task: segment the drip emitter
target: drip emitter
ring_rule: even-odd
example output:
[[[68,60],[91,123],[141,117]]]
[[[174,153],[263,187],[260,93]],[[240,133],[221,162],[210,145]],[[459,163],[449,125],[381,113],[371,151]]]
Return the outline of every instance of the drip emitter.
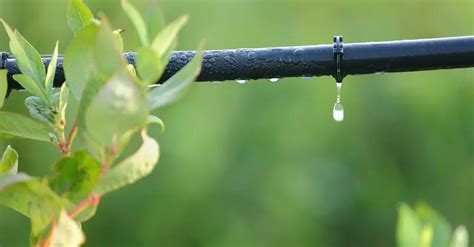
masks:
[[[333,74],[333,76],[336,80],[337,83],[342,83],[343,79],[345,76],[343,69],[344,49],[343,37],[341,36],[334,36],[333,39],[333,48],[334,66],[335,70]]]
[[[343,79],[345,75],[343,68],[344,50],[343,36],[334,36],[333,41],[333,46],[334,66],[335,70],[334,71],[333,76],[336,80],[337,93],[336,102],[333,108],[333,117],[335,121],[340,122],[344,120],[344,111],[343,106],[341,102],[342,84]]]

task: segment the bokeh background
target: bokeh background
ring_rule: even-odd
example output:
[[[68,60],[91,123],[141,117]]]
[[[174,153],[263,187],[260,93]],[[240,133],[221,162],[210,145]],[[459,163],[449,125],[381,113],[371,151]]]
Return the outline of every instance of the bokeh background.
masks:
[[[454,225],[465,224],[474,237],[474,69],[458,69],[454,70],[349,77],[345,79],[342,98],[346,112],[346,120],[340,124],[332,121],[332,107],[336,98],[335,80],[328,77],[305,80],[298,78],[285,79],[273,85],[263,80],[240,85],[234,82],[196,84],[187,96],[178,103],[156,112],[166,122],[166,130],[162,135],[157,128],[152,131],[161,143],[162,157],[153,174],[134,185],[108,195],[103,199],[96,217],[84,224],[88,246],[387,246],[394,246],[397,209],[400,202],[426,201],[447,218]],[[329,0],[325,1],[307,0],[162,0],[161,4],[168,21],[188,13],[192,19],[180,36],[179,49],[195,49],[201,39],[205,39],[207,49],[304,45],[330,43],[334,34],[343,34],[346,42],[376,41],[470,35],[474,34],[474,2],[470,0]],[[56,40],[60,41],[62,52],[73,37],[65,22],[66,0],[0,0],[0,16],[17,28],[44,54],[51,53]],[[49,166],[59,156],[54,147],[35,142],[9,141],[20,153],[20,170],[35,175],[50,174]],[[0,207],[0,246],[28,246],[29,223],[27,219],[11,210]],[[132,29],[117,0],[87,1],[95,13],[103,11],[117,28]],[[22,102],[28,94],[14,91],[3,110],[26,112]],[[133,50],[137,40],[133,31],[124,32],[128,50]],[[3,29],[0,33],[0,50],[9,50]],[[132,2],[145,7],[146,0]],[[8,143],[0,142],[2,150]]]

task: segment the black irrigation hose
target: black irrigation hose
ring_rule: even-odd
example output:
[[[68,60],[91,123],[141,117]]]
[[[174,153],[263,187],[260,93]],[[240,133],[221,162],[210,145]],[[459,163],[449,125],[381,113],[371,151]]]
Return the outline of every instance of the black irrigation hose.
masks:
[[[290,47],[247,49],[205,51],[202,71],[197,81],[220,81],[242,79],[260,79],[294,77],[302,77],[331,75],[336,76],[338,65],[343,77],[347,75],[369,74],[382,72],[386,73],[474,67],[474,36],[428,39],[344,44],[336,49],[336,36],[334,45],[325,45]],[[170,62],[163,76],[158,83],[161,83],[172,76],[190,61],[195,53],[191,51],[177,51],[172,54]],[[21,86],[12,79],[12,75],[20,73],[15,58],[10,56],[2,51],[0,67],[9,70],[9,76],[8,80],[10,89],[21,89]],[[58,65],[54,85],[59,86],[64,82],[64,73],[62,65],[63,57],[61,56],[58,61]],[[135,53],[129,52],[124,54],[130,64],[135,64]],[[50,56],[43,56],[43,60],[46,66],[49,62]],[[342,55],[340,63],[335,62],[338,54]]]

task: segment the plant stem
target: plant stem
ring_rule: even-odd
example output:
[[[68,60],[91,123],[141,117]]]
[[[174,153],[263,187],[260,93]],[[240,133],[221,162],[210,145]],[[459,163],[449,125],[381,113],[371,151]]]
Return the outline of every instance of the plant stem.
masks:
[[[115,142],[113,142],[110,148],[110,150],[107,150],[107,148],[105,148],[105,155],[104,159],[102,163],[100,176],[103,176],[108,170],[110,166],[113,162],[117,153],[116,151]]]
[[[68,214],[71,218],[75,218],[89,206],[92,206],[97,207],[100,202],[101,197],[97,195],[93,194],[91,194],[87,199],[78,204],[75,208],[71,210]]]
[[[76,120],[73,125],[70,131],[66,140],[66,145],[69,151],[71,150],[71,147],[74,139],[77,133],[78,129],[78,127],[77,120]]]
[[[56,227],[56,222],[54,219],[51,224],[51,229],[49,233],[48,234],[45,239],[37,244],[35,244],[35,247],[46,247],[50,246],[51,240],[52,237]]]
[[[66,139],[65,136],[64,130],[65,126],[65,120],[62,120],[59,126],[55,126],[54,129],[57,135],[59,140],[58,147],[59,151],[65,156],[66,156],[70,155],[71,147],[78,130],[77,121],[77,119],[74,123]]]
[[[54,128],[59,140],[58,144],[58,148],[61,153],[66,156],[69,155],[69,150],[64,137],[64,128],[63,128],[59,126]]]

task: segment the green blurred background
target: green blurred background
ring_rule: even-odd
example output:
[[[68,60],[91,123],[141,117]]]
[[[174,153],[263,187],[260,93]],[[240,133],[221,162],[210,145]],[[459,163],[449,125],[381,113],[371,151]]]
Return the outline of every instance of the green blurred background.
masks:
[[[198,83],[182,101],[156,113],[166,122],[166,131],[162,134],[155,128],[152,133],[160,140],[162,151],[160,163],[151,175],[134,185],[104,197],[95,218],[84,224],[89,246],[394,246],[397,206],[403,201],[411,203],[424,200],[445,216],[453,225],[465,224],[474,237],[474,69],[453,70],[350,77],[345,79],[342,99],[346,110],[346,120],[340,124],[332,121],[332,109],[336,94],[334,78],[325,77],[303,80],[298,78],[284,79],[274,85],[262,80],[240,85],[230,82],[220,84]],[[376,41],[470,35],[474,34],[474,2],[470,0],[338,0],[317,1],[249,0],[161,0],[168,21],[187,13],[192,19],[180,36],[179,49],[194,49],[202,38],[206,40],[206,49],[282,46],[330,43],[334,34],[343,34],[346,42]],[[65,22],[66,0],[0,0],[0,16],[17,28],[44,54],[51,53],[56,39],[60,40],[62,53],[73,36]],[[35,142],[9,141],[20,153],[20,170],[35,175],[49,174],[49,165],[60,156],[54,147]],[[0,246],[28,246],[29,223],[26,218],[8,209],[0,208]],[[132,29],[117,0],[89,1],[94,12],[104,11],[117,28]],[[23,92],[14,92],[6,103],[6,110],[26,112],[22,102],[27,95]],[[132,51],[137,39],[132,30],[123,34],[128,42],[127,49]],[[0,50],[9,50],[3,29],[0,33]],[[131,1],[144,7],[146,0]],[[0,141],[1,150],[9,143]]]

